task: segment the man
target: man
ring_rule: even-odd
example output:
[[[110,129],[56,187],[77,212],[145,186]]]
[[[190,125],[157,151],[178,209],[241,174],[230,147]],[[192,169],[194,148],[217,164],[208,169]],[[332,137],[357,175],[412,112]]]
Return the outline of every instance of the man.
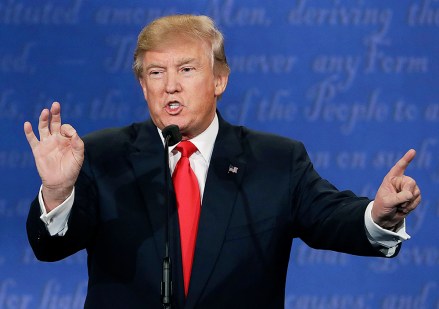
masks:
[[[302,144],[285,138],[253,131],[227,123],[216,110],[217,101],[225,90],[230,72],[224,52],[223,37],[207,16],[178,15],[161,18],[146,26],[139,35],[133,68],[142,88],[152,120],[119,129],[106,129],[80,138],[73,127],[61,123],[60,103],[56,103],[41,112],[38,126],[40,141],[36,137],[29,122],[25,123],[24,130],[34,155],[42,183],[39,196],[32,204],[27,223],[28,237],[37,258],[47,261],[59,260],[85,248],[88,253],[89,285],[85,308],[157,308],[161,305],[160,286],[164,248],[166,212],[164,178],[168,170],[163,161],[163,141],[161,130],[172,124],[178,125],[184,141],[169,151],[170,171],[173,175],[176,198],[172,200],[170,253],[173,263],[173,308],[283,308],[286,275],[292,239],[298,236],[312,247],[368,256],[394,256],[407,236],[403,220],[421,201],[420,191],[414,180],[404,175],[404,171],[416,153],[410,149],[385,177],[373,202],[347,191],[340,192],[316,173]],[[196,195],[200,217],[188,225],[180,211],[184,208],[175,174],[184,160],[189,160],[197,182]],[[195,249],[186,249],[186,227],[196,238]],[[185,155],[181,145],[189,145],[196,147],[193,155]]]

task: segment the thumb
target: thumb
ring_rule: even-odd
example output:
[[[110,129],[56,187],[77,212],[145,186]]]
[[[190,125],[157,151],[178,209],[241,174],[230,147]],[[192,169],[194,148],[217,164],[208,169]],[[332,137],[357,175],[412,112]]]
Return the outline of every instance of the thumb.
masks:
[[[413,193],[409,191],[402,191],[395,194],[396,195],[389,196],[387,197],[387,201],[386,201],[388,204],[393,206],[396,207],[400,206],[400,205],[410,201],[413,197]]]
[[[63,124],[60,130],[60,134],[66,138],[70,139],[70,144],[72,148],[72,152],[76,161],[77,161],[78,165],[81,166],[84,158],[84,143],[77,133],[77,132],[71,125],[67,124]]]
[[[63,137],[70,138],[71,138],[76,134],[76,130],[69,124],[63,124],[60,129],[60,133]]]
[[[71,144],[74,152],[75,151],[77,153],[83,153],[84,149],[84,143],[82,139],[79,136],[76,131],[75,132],[72,137],[71,142]]]

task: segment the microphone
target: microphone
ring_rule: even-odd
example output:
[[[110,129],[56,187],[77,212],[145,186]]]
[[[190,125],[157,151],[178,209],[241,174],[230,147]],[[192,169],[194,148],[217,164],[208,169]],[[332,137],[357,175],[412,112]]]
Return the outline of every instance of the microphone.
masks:
[[[182,136],[178,126],[176,125],[169,125],[162,130],[162,134],[164,138],[168,143],[168,146],[172,146],[176,144],[182,140]]]
[[[165,255],[163,259],[162,277],[161,286],[161,291],[162,305],[163,309],[170,309],[172,302],[172,268],[171,259],[169,255],[169,239],[170,229],[169,225],[170,217],[170,209],[169,194],[170,188],[169,181],[170,173],[167,172],[169,168],[169,146],[173,146],[182,140],[182,136],[179,129],[178,125],[169,125],[162,130],[162,134],[164,138],[165,142],[164,156],[165,170],[165,200],[167,209],[167,213],[165,223]]]

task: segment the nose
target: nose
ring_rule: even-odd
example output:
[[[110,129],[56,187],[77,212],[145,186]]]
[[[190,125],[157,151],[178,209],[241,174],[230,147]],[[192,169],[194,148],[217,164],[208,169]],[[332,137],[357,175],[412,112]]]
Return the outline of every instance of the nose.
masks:
[[[179,80],[178,74],[174,72],[168,72],[166,82],[166,92],[170,94],[177,92],[180,92],[182,88]]]

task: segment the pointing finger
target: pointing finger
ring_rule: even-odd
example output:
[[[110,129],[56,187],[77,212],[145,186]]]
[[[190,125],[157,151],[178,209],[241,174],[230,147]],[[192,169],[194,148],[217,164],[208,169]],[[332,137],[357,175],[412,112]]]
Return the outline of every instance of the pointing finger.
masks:
[[[388,177],[403,176],[407,167],[414,158],[416,154],[416,152],[414,149],[410,149],[391,169],[387,175]]]

